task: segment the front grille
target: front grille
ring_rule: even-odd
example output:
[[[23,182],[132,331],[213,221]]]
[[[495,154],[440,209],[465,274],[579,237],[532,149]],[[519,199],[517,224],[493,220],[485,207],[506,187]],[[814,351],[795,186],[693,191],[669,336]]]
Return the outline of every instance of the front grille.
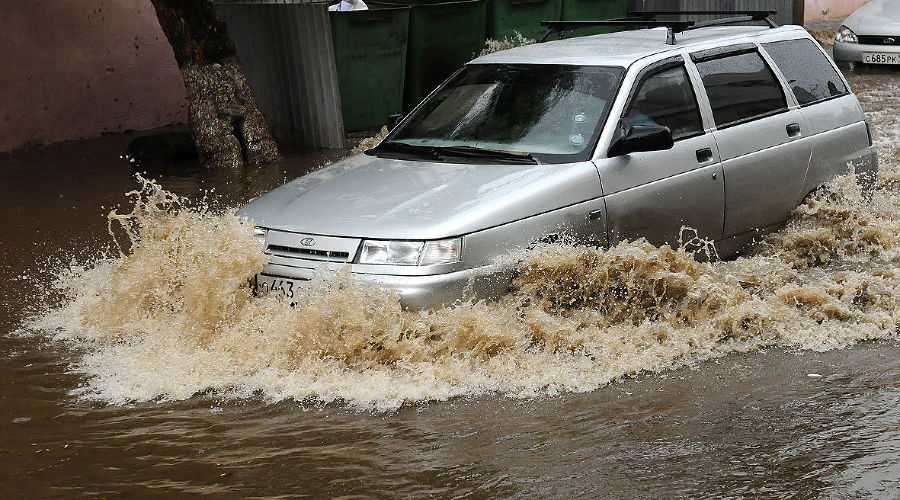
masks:
[[[860,44],[875,45],[885,45],[887,46],[900,45],[900,35],[894,36],[881,36],[861,35],[857,37]]]
[[[305,257],[317,260],[321,260],[339,262],[345,262],[349,260],[350,256],[349,252],[312,249],[287,246],[270,244],[267,249],[271,253],[284,256],[293,257]]]

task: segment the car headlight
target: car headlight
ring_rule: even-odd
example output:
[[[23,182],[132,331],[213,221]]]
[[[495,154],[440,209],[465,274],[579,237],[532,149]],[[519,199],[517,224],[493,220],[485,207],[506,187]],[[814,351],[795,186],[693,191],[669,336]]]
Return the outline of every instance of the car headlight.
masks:
[[[364,241],[360,259],[360,264],[379,264],[412,266],[419,265],[449,264],[459,261],[462,243],[460,238],[432,241],[390,241],[368,240]]]
[[[841,25],[835,37],[835,41],[849,43],[858,43],[858,38],[856,34],[851,30],[845,26]]]
[[[261,244],[259,245],[265,246],[265,241],[268,230],[264,228],[258,227],[253,227],[253,235],[256,240]]]

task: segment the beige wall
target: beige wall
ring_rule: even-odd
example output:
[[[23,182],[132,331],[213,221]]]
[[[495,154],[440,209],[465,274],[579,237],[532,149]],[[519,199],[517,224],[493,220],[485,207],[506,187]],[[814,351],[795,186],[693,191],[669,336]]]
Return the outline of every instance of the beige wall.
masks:
[[[0,0],[4,21],[0,33],[0,152],[29,145],[98,136],[102,133],[145,129],[187,120],[183,83],[171,50],[160,28],[149,0]]]
[[[806,21],[811,21],[827,19],[844,19],[855,10],[870,0],[805,0],[805,11],[804,16]]]

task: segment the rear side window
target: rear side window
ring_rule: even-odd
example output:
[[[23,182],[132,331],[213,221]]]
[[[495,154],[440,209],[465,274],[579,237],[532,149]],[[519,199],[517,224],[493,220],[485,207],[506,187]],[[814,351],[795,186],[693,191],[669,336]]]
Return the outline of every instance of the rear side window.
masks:
[[[699,109],[685,67],[681,65],[657,73],[643,80],[625,119],[625,126],[657,124],[669,127],[675,140],[701,134],[703,130]]]
[[[809,39],[799,39],[766,43],[762,45],[771,56],[780,70],[784,74],[798,101],[802,106],[837,96],[846,95],[848,91],[842,80],[832,66],[825,55]]]
[[[787,109],[785,97],[781,86],[770,69],[760,55],[754,51],[700,61],[696,63],[710,101],[716,125],[722,127],[777,113]]]

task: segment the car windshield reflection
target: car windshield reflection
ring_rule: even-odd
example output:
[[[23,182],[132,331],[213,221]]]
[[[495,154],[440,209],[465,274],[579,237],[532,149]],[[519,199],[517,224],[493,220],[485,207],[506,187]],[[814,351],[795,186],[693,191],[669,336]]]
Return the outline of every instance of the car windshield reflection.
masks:
[[[593,66],[479,64],[467,66],[430,97],[374,151],[380,156],[410,155],[447,161],[476,157],[489,162],[562,163],[588,160],[611,105],[625,69],[617,67]]]

